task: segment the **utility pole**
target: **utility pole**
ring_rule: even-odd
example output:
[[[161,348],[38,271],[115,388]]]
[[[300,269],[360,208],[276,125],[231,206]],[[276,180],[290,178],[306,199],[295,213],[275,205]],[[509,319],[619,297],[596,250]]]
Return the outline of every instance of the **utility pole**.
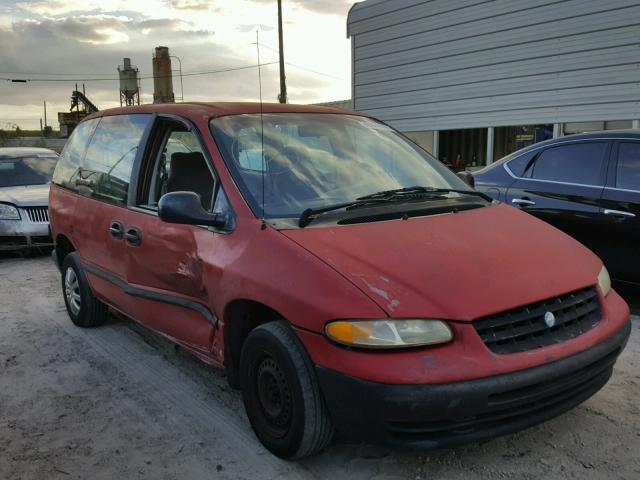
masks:
[[[47,112],[46,99],[44,102],[44,127],[47,127]]]
[[[287,103],[287,97],[286,82],[284,61],[283,42],[282,10],[282,0],[278,0],[278,22],[279,44],[279,56],[280,78],[280,94],[278,95],[278,99],[280,103],[285,104]]]

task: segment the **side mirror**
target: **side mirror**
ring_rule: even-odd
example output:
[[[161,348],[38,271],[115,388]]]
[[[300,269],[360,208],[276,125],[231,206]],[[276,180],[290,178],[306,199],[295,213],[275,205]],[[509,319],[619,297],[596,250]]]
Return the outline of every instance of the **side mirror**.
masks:
[[[181,191],[167,193],[161,197],[158,206],[158,215],[161,220],[168,223],[199,225],[209,226],[217,228],[224,228],[227,223],[227,216],[219,213],[210,213],[204,210],[199,195],[193,192]]]
[[[458,177],[462,180],[468,185],[473,188],[475,188],[475,181],[473,176],[470,172],[466,171],[461,171],[457,173]]]

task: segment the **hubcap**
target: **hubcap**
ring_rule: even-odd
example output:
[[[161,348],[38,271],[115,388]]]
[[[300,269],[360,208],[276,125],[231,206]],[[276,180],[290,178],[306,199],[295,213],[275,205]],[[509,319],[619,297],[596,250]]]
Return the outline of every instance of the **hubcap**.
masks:
[[[284,374],[279,366],[271,357],[263,359],[257,369],[257,376],[256,376],[258,396],[265,418],[272,434],[277,437],[281,437],[285,435],[289,428],[292,415],[291,393],[290,388]]]
[[[65,296],[69,307],[73,315],[78,315],[80,311],[81,306],[81,302],[80,289],[78,279],[76,274],[74,270],[69,267],[65,273]]]

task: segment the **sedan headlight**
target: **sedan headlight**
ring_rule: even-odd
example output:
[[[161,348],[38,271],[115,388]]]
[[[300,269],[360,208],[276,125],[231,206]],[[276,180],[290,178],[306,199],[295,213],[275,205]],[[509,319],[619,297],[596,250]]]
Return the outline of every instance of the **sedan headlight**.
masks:
[[[611,289],[611,280],[608,272],[605,266],[603,265],[599,273],[597,278],[599,287],[603,295],[603,296],[607,296]]]
[[[12,205],[0,203],[0,220],[19,220],[20,218],[17,208]]]
[[[422,346],[446,343],[452,340],[453,336],[451,330],[445,322],[439,320],[419,319],[387,319],[383,320],[344,320],[331,322],[326,325],[325,330],[327,337],[338,343],[349,346],[374,349],[389,349]]]

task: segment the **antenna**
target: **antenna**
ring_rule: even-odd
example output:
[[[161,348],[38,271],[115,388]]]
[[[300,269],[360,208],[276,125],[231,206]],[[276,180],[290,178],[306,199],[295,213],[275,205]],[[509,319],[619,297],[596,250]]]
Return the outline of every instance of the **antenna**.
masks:
[[[262,197],[261,201],[262,219],[261,230],[266,229],[265,214],[265,173],[266,165],[264,153],[264,133],[263,110],[262,91],[261,74],[260,53],[259,30],[256,30],[256,42],[258,65],[259,91],[260,109],[261,142],[261,177]]]

